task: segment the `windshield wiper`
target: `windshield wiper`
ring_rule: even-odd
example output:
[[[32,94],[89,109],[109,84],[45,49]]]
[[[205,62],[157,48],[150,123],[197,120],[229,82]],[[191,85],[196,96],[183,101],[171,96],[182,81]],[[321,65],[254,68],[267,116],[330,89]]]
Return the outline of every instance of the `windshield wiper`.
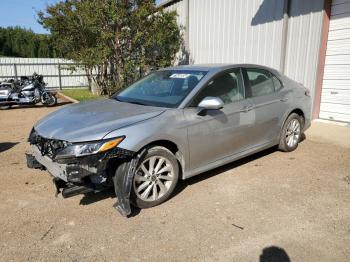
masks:
[[[142,105],[146,106],[148,105],[140,102],[134,101],[122,101],[125,102],[133,104]]]
[[[129,103],[134,104],[148,106],[150,105],[140,102],[136,101],[132,101],[124,100],[117,97],[119,96],[116,96],[112,98],[119,102]]]
[[[122,102],[120,99],[119,100],[117,96],[114,97],[110,97],[112,98],[119,102]]]

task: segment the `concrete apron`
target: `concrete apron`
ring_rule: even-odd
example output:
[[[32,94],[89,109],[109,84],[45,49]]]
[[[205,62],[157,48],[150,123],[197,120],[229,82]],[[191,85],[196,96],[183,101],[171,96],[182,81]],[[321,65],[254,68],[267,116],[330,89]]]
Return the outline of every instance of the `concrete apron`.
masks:
[[[317,119],[312,122],[311,126],[305,133],[307,139],[316,142],[325,143],[329,143],[340,146],[344,148],[350,149],[350,124],[348,123],[335,122],[331,121]]]

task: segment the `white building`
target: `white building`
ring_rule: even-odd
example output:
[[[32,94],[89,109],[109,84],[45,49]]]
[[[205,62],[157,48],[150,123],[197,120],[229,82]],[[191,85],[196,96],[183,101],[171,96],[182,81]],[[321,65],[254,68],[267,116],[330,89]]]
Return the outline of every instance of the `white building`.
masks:
[[[168,0],[161,3],[167,10],[176,10],[178,14],[178,23],[185,27],[184,36],[190,63],[254,63],[266,65],[277,69],[309,88],[313,97],[313,117],[350,122],[350,0],[188,0]]]

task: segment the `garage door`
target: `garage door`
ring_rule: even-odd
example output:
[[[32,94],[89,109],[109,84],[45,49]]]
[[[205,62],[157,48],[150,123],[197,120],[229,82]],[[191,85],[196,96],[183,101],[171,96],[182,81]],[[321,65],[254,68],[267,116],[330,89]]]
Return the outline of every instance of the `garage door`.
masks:
[[[326,56],[324,76],[322,90],[320,110],[320,118],[341,121],[350,122],[350,0],[332,0],[332,7],[328,38]]]

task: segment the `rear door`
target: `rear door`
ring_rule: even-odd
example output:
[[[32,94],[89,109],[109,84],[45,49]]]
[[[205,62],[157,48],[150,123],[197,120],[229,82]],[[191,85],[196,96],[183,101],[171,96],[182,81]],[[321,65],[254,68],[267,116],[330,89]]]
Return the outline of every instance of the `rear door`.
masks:
[[[252,146],[258,146],[276,141],[279,135],[281,127],[280,125],[281,119],[284,115],[287,109],[287,91],[283,89],[282,82],[268,70],[257,68],[244,68],[244,76],[249,89],[250,96],[254,108],[255,122],[254,129],[252,132]]]

